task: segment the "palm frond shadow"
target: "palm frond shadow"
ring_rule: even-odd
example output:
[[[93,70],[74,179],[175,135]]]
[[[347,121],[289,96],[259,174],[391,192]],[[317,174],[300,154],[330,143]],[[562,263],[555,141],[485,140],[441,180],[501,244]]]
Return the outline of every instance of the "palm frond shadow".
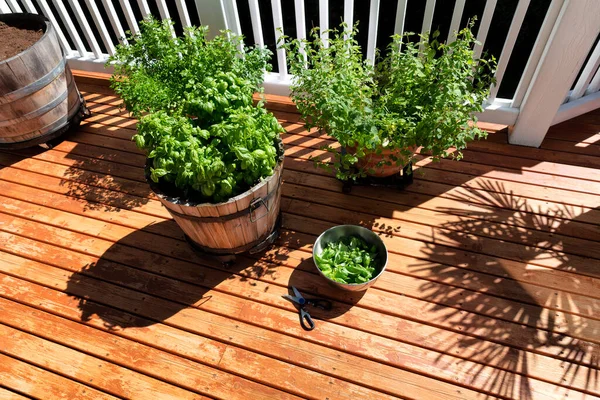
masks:
[[[564,272],[570,271],[599,278],[598,260],[590,259],[590,265],[596,262],[596,268],[581,266],[581,249],[573,247],[568,237],[575,230],[568,225],[588,225],[591,232],[599,232],[580,207],[549,205],[546,209],[531,206],[528,200],[507,192],[501,183],[488,183],[452,194],[453,199],[465,203],[477,202],[477,207],[455,208],[439,208],[440,213],[458,215],[458,221],[454,220],[431,229],[425,255],[431,261],[412,265],[413,270],[433,279],[420,287],[425,299],[432,302],[431,310],[437,312],[440,320],[465,336],[447,346],[445,353],[467,357],[475,354],[482,363],[493,365],[507,372],[486,377],[485,389],[512,398],[531,399],[535,397],[528,377],[532,368],[532,357],[535,352],[564,360],[560,384],[575,385],[596,393],[600,388],[600,323],[597,319],[600,308],[600,298],[580,296],[590,282],[583,276]],[[483,254],[491,246],[505,247],[506,257],[493,257]],[[482,364],[473,364],[471,373],[477,376],[484,370]],[[518,258],[509,247],[517,243],[522,250]],[[449,246],[468,250],[449,250]]]

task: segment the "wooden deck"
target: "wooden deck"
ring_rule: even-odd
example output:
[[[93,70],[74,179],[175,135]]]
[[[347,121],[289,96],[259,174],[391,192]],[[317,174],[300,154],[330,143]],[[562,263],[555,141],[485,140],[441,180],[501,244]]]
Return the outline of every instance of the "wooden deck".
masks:
[[[491,133],[488,140],[471,144],[462,162],[420,160],[414,184],[403,192],[379,188],[355,188],[351,195],[341,194],[341,183],[314,168],[308,157],[319,153],[323,140],[304,130],[286,103],[272,103],[288,132],[284,137],[287,148],[282,205],[285,226],[279,243],[265,255],[241,257],[231,270],[193,252],[162,205],[153,197],[143,177],[144,158],[130,140],[136,123],[117,107],[119,102],[101,82],[79,77],[79,85],[94,115],[55,149],[0,153],[0,398],[114,398],[164,399],[207,398],[240,399],[295,398],[346,399],[412,398],[419,399],[468,399],[490,397],[533,399],[592,399],[600,396],[600,110],[553,127],[540,150],[506,145],[506,131]],[[330,226],[344,223],[363,224],[382,234],[391,254],[387,272],[365,294],[346,294],[328,287],[316,273],[311,258],[311,244],[319,233]],[[318,325],[312,333],[301,330],[294,306],[282,297],[293,284],[308,296],[323,296],[335,301],[332,312],[312,311]]]

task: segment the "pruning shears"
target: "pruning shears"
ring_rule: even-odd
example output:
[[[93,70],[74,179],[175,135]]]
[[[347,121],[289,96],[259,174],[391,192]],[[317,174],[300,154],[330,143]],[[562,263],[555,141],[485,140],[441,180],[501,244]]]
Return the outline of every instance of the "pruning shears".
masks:
[[[303,329],[310,331],[314,329],[315,325],[313,320],[309,313],[306,311],[305,306],[308,305],[327,311],[332,310],[332,304],[329,300],[323,299],[308,299],[304,298],[296,288],[292,285],[292,289],[294,293],[294,296],[288,295],[281,296],[296,304],[299,310],[300,323]]]

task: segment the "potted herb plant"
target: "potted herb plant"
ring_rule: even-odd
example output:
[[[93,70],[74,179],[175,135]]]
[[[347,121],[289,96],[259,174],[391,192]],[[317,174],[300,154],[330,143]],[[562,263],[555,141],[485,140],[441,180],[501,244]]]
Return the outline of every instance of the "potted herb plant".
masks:
[[[376,64],[364,59],[356,38],[357,29],[348,29],[343,23],[340,29],[330,30],[327,46],[320,38],[318,29],[313,29],[309,39],[302,40],[285,37],[281,45],[289,51],[290,70],[294,77],[291,85],[292,97],[308,128],[315,127],[337,140],[341,146],[327,146],[326,150],[334,154],[334,164],[317,162],[318,166],[334,167],[338,178],[344,180],[369,176],[384,177],[396,174],[413,158],[416,149],[431,155],[434,160],[450,156],[459,158],[468,141],[485,137],[486,133],[477,127],[474,113],[483,111],[482,104],[488,96],[495,66],[494,58],[473,60],[473,47],[476,42],[471,30],[472,24],[459,32],[455,41],[448,44],[438,42],[438,33],[419,35],[420,40],[416,42],[410,40],[413,34],[395,35],[384,57],[378,59]]]
[[[260,87],[270,54],[266,49],[242,47],[242,38],[225,31],[211,40],[206,39],[207,27],[189,28],[182,37],[172,38],[172,22],[149,19],[141,22],[139,34],[130,36],[128,45],[119,47],[109,62],[114,62],[115,70],[110,86],[122,97],[125,106],[139,121],[134,139],[138,147],[147,153],[146,177],[151,187],[193,244],[205,252],[220,254],[233,254],[253,249],[273,235],[279,213],[281,172],[283,157],[280,135],[283,129],[274,116],[266,111],[263,102],[253,103],[253,95]]]

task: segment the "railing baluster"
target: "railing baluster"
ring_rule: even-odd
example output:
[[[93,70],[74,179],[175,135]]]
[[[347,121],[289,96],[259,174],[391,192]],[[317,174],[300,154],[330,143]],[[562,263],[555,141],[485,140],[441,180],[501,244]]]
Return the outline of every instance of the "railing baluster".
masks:
[[[573,101],[583,96],[588,88],[591,81],[595,73],[600,65],[600,40],[596,45],[579,78],[570,96],[569,97],[568,101]]]
[[[180,19],[183,27],[186,28],[191,26],[191,23],[187,9],[187,5],[185,4],[185,0],[178,0],[175,2],[177,8]]]
[[[375,61],[376,48],[378,25],[378,19],[380,4],[380,0],[371,0],[370,9],[369,24],[368,33],[367,54],[367,58],[373,65]]]
[[[0,12],[4,14],[8,14],[12,13],[12,11],[5,0],[0,0]]]
[[[131,7],[129,0],[119,0],[129,27],[131,32],[138,34],[137,33],[139,32],[139,28],[137,23],[136,18]]]
[[[251,20],[254,38],[256,44],[261,47],[264,47],[264,41],[262,29],[262,24],[259,9],[258,0],[249,0],[249,4]]]
[[[432,26],[434,10],[435,10],[435,0],[427,0],[424,16],[421,32],[423,34],[424,34],[430,31]]]
[[[38,4],[40,7],[43,14],[50,20],[54,27],[59,39],[60,44],[67,55],[70,55],[72,51],[68,42],[53,13],[47,4],[46,0],[38,0]]]
[[[69,3],[73,9],[77,20],[82,29],[87,40],[91,47],[95,57],[99,59],[104,57],[102,52],[95,37],[87,20],[80,5],[78,0],[69,0]]]
[[[160,15],[162,20],[171,19],[168,9],[164,0],[156,0],[156,3],[158,7]],[[171,31],[174,38],[176,35],[175,31],[172,27]]]
[[[325,47],[328,47],[329,42],[328,41],[329,36],[328,32],[329,26],[329,7],[328,0],[319,0],[319,18],[320,36],[322,41]]]
[[[271,0],[273,18],[275,34],[276,43],[278,43],[280,38],[284,34],[283,27],[283,21],[281,5],[281,0]],[[278,48],[276,51],[277,55],[279,71],[279,75],[282,80],[287,78],[288,71],[287,66],[286,53],[284,49]]]
[[[402,35],[404,32],[405,19],[407,4],[407,0],[399,0],[397,6],[395,23],[394,34],[397,34]]]
[[[530,0],[520,0],[512,20],[511,25],[498,62],[496,73],[496,84],[491,89],[488,101],[492,102],[496,97],[500,86],[516,41],[519,32],[521,27],[530,2]]]
[[[95,0],[85,0],[86,3],[96,26],[107,49],[109,54],[112,55],[114,54],[115,50],[114,44],[113,44],[108,31],[97,6]]]
[[[160,15],[163,20],[165,19],[169,19],[170,17],[170,15],[168,9],[164,0],[156,0],[156,3],[158,7]]]
[[[241,26],[237,4],[236,0],[224,0],[224,7],[227,17],[228,28],[237,35],[242,35],[242,31]]]
[[[125,36],[125,33],[121,25],[114,7],[111,0],[101,0],[106,10],[113,29],[119,39],[119,42],[123,44],[129,44]]]
[[[555,25],[562,6],[565,0],[553,0],[548,9],[534,45],[531,52],[525,68],[522,74],[518,85],[514,95],[513,100],[510,106],[516,108],[520,107],[528,87],[531,82],[532,78],[540,60],[551,33]]]
[[[149,6],[147,2],[147,0],[137,0],[138,5],[140,9],[141,13],[144,19],[145,18],[151,14]]]
[[[26,11],[30,13],[36,14],[38,13],[31,0],[23,0],[23,4]]]
[[[80,55],[80,57],[86,57],[87,50],[86,50],[82,40],[77,31],[66,9],[62,0],[55,0],[54,4],[56,7],[60,17],[64,23]]]
[[[354,0],[344,0],[344,22],[347,26],[348,28],[352,29],[353,25],[353,16]]]
[[[465,6],[466,0],[456,0],[454,9],[448,34],[447,44],[453,42],[456,40],[456,34],[460,27],[460,23]]]
[[[8,0],[8,4],[9,6],[12,10],[12,12],[17,13],[22,13],[22,10],[20,6],[16,0]]]
[[[600,91],[600,68],[599,68],[586,91],[586,95],[594,93]]]
[[[306,33],[305,8],[304,0],[294,0],[295,8],[296,33],[298,39],[302,40],[306,39],[307,34]],[[306,61],[306,53],[303,44],[301,44],[299,49],[300,53],[304,56]]]
[[[496,6],[497,0],[487,0],[481,20],[477,34],[477,40],[482,44],[474,46],[474,58],[477,59],[481,57],[482,51],[486,41],[494,11]]]

